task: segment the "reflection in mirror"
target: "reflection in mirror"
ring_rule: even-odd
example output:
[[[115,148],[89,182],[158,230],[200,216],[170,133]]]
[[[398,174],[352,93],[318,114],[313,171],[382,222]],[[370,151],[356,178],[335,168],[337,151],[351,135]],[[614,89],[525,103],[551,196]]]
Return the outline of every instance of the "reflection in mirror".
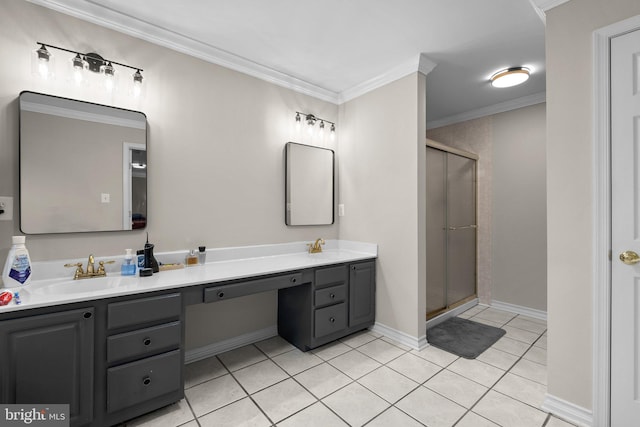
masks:
[[[34,234],[130,230],[144,228],[147,222],[147,141],[146,116],[140,112],[30,92],[21,92],[20,97],[20,228],[24,234]]]
[[[285,149],[286,177],[286,200],[285,221],[286,225],[324,225],[333,224],[334,220],[334,154],[333,150],[288,142]]]

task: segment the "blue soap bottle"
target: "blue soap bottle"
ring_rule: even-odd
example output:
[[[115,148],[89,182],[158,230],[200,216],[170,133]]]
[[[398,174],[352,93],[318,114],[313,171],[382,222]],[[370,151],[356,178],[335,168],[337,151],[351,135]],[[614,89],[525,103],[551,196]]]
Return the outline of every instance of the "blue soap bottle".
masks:
[[[134,276],[136,273],[136,264],[133,260],[132,249],[126,249],[125,259],[121,267],[121,276]]]

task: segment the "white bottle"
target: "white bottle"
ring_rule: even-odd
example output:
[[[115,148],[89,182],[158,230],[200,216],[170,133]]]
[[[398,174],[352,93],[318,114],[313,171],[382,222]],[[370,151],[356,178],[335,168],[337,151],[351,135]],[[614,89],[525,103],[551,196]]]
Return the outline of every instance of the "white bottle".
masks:
[[[32,274],[31,267],[31,262],[28,251],[25,246],[25,236],[13,236],[12,240],[13,244],[10,250],[3,270],[2,277],[3,283],[5,288],[11,288],[25,286],[30,282]]]

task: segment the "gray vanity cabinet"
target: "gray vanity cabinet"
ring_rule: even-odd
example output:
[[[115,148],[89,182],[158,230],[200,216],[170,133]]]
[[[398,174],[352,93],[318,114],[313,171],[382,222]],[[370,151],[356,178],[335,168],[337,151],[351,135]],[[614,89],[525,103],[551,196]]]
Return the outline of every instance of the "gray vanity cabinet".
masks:
[[[94,379],[94,307],[89,307],[72,310],[18,318],[0,322],[0,403],[47,404],[68,403],[70,407],[70,422],[71,426],[82,425],[91,422],[93,415]]]
[[[278,296],[278,334],[302,350],[307,351],[373,325],[375,318],[375,260],[314,269],[313,281],[299,286],[280,290]]]

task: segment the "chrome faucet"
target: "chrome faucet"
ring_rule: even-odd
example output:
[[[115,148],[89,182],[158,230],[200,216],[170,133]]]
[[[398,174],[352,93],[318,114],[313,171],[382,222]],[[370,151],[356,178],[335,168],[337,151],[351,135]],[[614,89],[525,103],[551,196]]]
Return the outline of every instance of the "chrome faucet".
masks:
[[[309,253],[321,253],[323,248],[320,246],[325,244],[325,243],[324,239],[320,238],[319,238],[312,244],[306,244],[309,248]]]
[[[64,264],[64,267],[74,267],[76,268],[73,279],[76,280],[80,279],[98,277],[102,277],[106,276],[106,271],[104,267],[105,264],[111,264],[116,262],[112,260],[108,261],[99,261],[99,266],[97,272],[95,269],[95,263],[94,256],[90,254],[87,262],[86,273],[83,269],[83,265],[81,262],[75,263]]]

